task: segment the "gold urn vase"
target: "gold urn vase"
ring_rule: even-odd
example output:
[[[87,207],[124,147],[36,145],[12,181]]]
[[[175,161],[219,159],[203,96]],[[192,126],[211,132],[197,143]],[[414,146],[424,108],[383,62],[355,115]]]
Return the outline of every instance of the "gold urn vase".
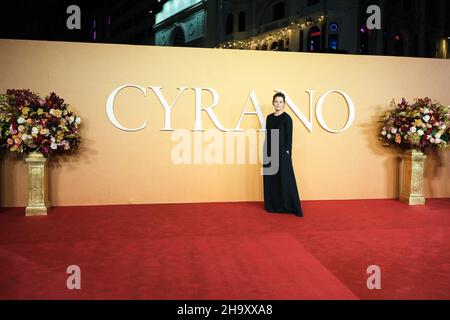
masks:
[[[400,201],[412,205],[421,205],[425,204],[425,198],[423,195],[423,179],[424,163],[427,156],[419,149],[411,149],[406,151],[401,157],[400,172]]]
[[[47,159],[41,152],[37,151],[38,152],[32,152],[27,156],[25,160],[28,166],[28,205],[26,208],[26,216],[46,215],[50,207],[50,204],[48,200],[48,172]]]

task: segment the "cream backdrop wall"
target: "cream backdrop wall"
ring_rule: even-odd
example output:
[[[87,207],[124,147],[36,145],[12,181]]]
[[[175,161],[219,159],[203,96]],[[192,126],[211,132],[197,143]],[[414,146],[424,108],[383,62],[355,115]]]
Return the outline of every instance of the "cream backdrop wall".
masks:
[[[164,131],[164,110],[153,90],[147,89],[145,97],[139,90],[125,89],[118,94],[114,105],[116,116],[125,127],[138,127],[147,119],[147,128],[130,133],[116,128],[107,117],[105,105],[110,93],[120,85],[159,86],[169,104],[177,96],[179,86],[189,88],[181,94],[172,111],[172,127],[193,130],[195,117],[195,87],[215,89],[221,98],[214,111],[226,129],[235,127],[253,89],[264,117],[273,111],[271,100],[275,90],[284,90],[304,115],[309,118],[309,97],[306,90],[314,90],[313,103],[328,90],[341,90],[350,96],[355,106],[355,118],[350,128],[341,133],[331,133],[320,127],[313,107],[311,132],[287,105],[286,111],[293,119],[293,163],[301,200],[397,198],[398,194],[399,150],[384,148],[377,139],[377,120],[381,111],[389,107],[389,100],[430,96],[446,104],[450,103],[449,77],[450,67],[448,60],[410,58],[212,49],[13,40],[0,40],[0,89],[3,93],[8,88],[28,88],[43,95],[53,90],[68,102],[82,118],[82,146],[77,156],[54,159],[49,162],[49,192],[52,205],[80,205],[244,201],[261,201],[264,197],[260,164],[174,164],[171,160],[171,151],[177,142],[170,139],[172,131]],[[1,206],[27,206],[27,173],[25,161],[16,161],[7,153],[1,165]],[[450,164],[448,152],[429,153],[426,163],[424,191],[426,197],[450,197]],[[330,94],[324,101],[323,116],[328,126],[334,129],[341,129],[347,120],[348,112],[344,99],[337,94]],[[261,129],[256,115],[244,115],[241,129]],[[216,128],[206,112],[202,111],[203,129]],[[202,107],[208,107],[213,101],[210,93],[202,91]],[[248,111],[255,111],[254,105],[249,100]]]

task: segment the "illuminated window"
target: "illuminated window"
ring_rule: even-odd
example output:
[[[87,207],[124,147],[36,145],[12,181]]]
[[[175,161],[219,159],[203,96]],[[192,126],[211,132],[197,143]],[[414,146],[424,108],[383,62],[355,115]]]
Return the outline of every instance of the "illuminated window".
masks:
[[[321,47],[320,43],[321,41],[321,32],[319,28],[315,26],[310,29],[308,37],[307,50],[309,52],[316,52],[320,51]]]
[[[403,55],[404,47],[404,43],[402,35],[400,33],[396,33],[394,36],[394,55],[398,56]]]
[[[366,25],[362,25],[360,28],[359,32],[360,36],[360,54],[368,54],[369,52],[369,31]]]
[[[339,46],[339,35],[337,34],[330,34],[328,38],[328,48],[335,50],[337,50]]]

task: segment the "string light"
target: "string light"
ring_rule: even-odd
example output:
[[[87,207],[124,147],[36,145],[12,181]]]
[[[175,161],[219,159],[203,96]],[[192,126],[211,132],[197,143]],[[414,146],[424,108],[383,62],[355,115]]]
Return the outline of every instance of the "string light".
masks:
[[[323,24],[326,20],[327,16],[322,15],[315,19],[310,17],[297,21],[293,21],[286,27],[281,28],[275,31],[271,31],[264,34],[253,37],[249,39],[241,40],[232,40],[221,44],[214,48],[222,48],[229,49],[227,48],[252,49],[256,43],[259,48],[262,45],[269,45],[274,42],[282,40],[289,36],[291,32],[299,29],[303,30],[308,27],[314,24]]]

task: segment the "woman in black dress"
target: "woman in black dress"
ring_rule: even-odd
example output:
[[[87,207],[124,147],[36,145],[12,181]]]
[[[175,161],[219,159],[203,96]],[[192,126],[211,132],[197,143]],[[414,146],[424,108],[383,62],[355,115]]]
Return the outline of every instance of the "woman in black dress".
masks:
[[[297,188],[296,181],[292,164],[292,118],[284,111],[285,101],[285,95],[278,91],[273,97],[273,105],[275,109],[274,113],[268,115],[266,119],[266,135],[264,145],[264,162],[263,166],[264,200],[264,206],[266,211],[274,213],[293,213],[299,217],[303,217],[303,214]]]

